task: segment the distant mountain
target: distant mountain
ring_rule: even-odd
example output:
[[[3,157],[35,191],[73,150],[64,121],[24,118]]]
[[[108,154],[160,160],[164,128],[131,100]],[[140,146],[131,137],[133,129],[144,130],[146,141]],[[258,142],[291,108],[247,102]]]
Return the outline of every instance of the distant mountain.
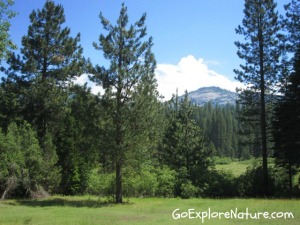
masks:
[[[235,104],[238,96],[238,94],[218,87],[202,87],[204,88],[199,88],[198,90],[190,92],[188,94],[190,100],[197,105],[203,105],[206,103],[210,102],[214,105],[226,105],[227,103],[231,104]]]

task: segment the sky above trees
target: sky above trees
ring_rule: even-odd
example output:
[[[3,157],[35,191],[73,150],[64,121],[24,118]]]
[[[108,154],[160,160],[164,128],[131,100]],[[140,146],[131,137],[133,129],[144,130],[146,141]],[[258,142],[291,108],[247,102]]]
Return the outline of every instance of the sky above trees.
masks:
[[[128,9],[130,23],[135,23],[145,11],[147,15],[146,24],[148,31],[148,35],[154,38],[153,51],[157,61],[156,73],[158,82],[158,90],[168,100],[178,87],[178,94],[183,94],[185,90],[192,91],[205,86],[215,86],[234,91],[237,86],[242,86],[234,78],[233,69],[238,68],[241,62],[236,54],[237,49],[234,45],[234,41],[239,40],[239,35],[235,34],[235,28],[243,21],[243,0],[192,0],[186,1],[180,0],[176,1],[172,0],[123,0]],[[115,23],[121,8],[122,0],[91,0],[87,1],[77,0],[55,0],[56,3],[62,4],[65,10],[66,20],[65,26],[71,27],[72,37],[81,32],[81,44],[84,49],[84,57],[89,57],[94,64],[108,65],[101,53],[93,48],[92,43],[97,42],[100,35],[103,31],[99,17],[100,10],[106,18]],[[29,22],[29,15],[33,9],[41,9],[45,1],[27,0],[25,1],[15,1],[13,8],[19,14],[12,20],[11,35],[13,40],[20,48],[21,44],[21,37],[27,33]],[[288,0],[278,0],[278,12],[283,13],[283,5],[289,2]],[[84,75],[77,81],[82,83],[88,80]],[[93,87],[94,92],[101,91],[100,87]]]

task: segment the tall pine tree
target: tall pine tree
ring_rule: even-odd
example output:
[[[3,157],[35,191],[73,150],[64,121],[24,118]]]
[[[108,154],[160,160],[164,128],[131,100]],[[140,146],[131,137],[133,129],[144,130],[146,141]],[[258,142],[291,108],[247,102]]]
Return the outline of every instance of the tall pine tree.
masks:
[[[296,53],[294,59],[294,72],[290,75],[289,80],[289,84],[286,91],[285,95],[280,99],[277,105],[275,111],[274,130],[274,134],[275,146],[274,144],[276,162],[279,166],[283,166],[287,169],[289,176],[289,190],[292,194],[293,187],[292,176],[296,173],[296,168],[300,166],[300,44],[298,50]]]
[[[279,92],[284,95],[286,94],[288,84],[289,80],[289,75],[292,73],[295,60],[294,57],[298,49],[297,48],[300,43],[300,2],[296,0],[291,0],[289,4],[284,5],[285,12],[285,16],[281,16],[281,24],[284,32],[281,36],[281,44],[280,49],[282,52],[280,71],[279,86],[280,87]]]
[[[106,143],[112,151],[113,160],[115,165],[116,177],[116,203],[122,203],[122,187],[123,179],[122,170],[127,161],[127,155],[129,151],[134,151],[148,146],[151,142],[149,136],[155,123],[155,107],[157,102],[158,94],[156,90],[156,83],[154,71],[156,64],[153,53],[151,52],[152,42],[152,38],[144,40],[147,34],[145,25],[146,13],[135,23],[129,26],[128,21],[127,7],[123,3],[116,25],[112,25],[101,13],[100,18],[104,29],[109,33],[100,35],[99,44],[94,43],[95,48],[103,51],[105,58],[110,62],[110,66],[107,68],[97,66],[93,79],[104,86],[105,92],[103,99],[103,104],[105,104],[107,122],[104,126],[110,137]]]
[[[284,28],[287,33],[285,41],[287,42],[286,45],[287,51],[293,53],[293,55],[295,55],[298,49],[297,49],[300,44],[300,2],[297,0],[292,0],[290,3],[284,6],[286,13],[285,17],[282,22]]]
[[[279,58],[278,43],[278,32],[280,28],[278,21],[278,14],[276,10],[276,3],[272,0],[245,0],[244,11],[244,18],[242,22],[242,26],[238,26],[236,30],[237,34],[243,35],[245,39],[245,43],[238,41],[234,43],[238,48],[238,56],[245,61],[245,65],[240,65],[241,70],[234,70],[237,75],[236,79],[246,84],[248,89],[259,94],[260,128],[261,148],[262,152],[264,185],[265,189],[265,195],[268,195],[268,164],[267,159],[268,155],[267,136],[267,124],[266,101],[266,94],[272,94],[272,88],[276,82],[277,76],[276,70]]]
[[[71,32],[70,28],[64,26],[65,20],[64,9],[62,5],[56,4],[51,0],[47,0],[42,9],[33,10],[30,16],[30,24],[27,34],[22,39],[22,46],[20,50],[20,54],[10,53],[8,60],[9,67],[6,71],[7,77],[3,83],[3,97],[8,108],[4,111],[1,123],[6,126],[17,118],[20,121],[25,120],[29,122],[37,132],[39,143],[42,149],[42,155],[47,161],[43,169],[46,175],[43,181],[45,187],[51,191],[55,190],[60,180],[59,169],[56,165],[58,161],[56,151],[60,154],[63,150],[57,148],[59,140],[64,138],[58,136],[62,135],[63,123],[67,113],[67,102],[69,97],[68,86],[73,77],[82,73],[85,61],[82,56],[83,48],[79,45],[80,37],[79,33],[74,38],[70,36]]]
[[[8,75],[4,85],[7,91],[12,91],[16,93],[22,107],[20,112],[24,119],[33,124],[37,131],[40,142],[42,142],[48,130],[53,134],[64,115],[64,103],[67,97],[65,89],[67,83],[73,76],[81,74],[84,60],[81,55],[83,50],[79,44],[80,38],[80,33],[74,38],[70,37],[70,28],[66,27],[62,27],[65,22],[64,8],[60,5],[56,5],[53,0],[47,0],[42,10],[33,10],[30,16],[31,25],[29,26],[27,35],[22,37],[22,48],[20,49],[21,55],[17,55],[11,52],[8,60],[9,68],[6,72]],[[12,88],[8,87],[15,86]]]

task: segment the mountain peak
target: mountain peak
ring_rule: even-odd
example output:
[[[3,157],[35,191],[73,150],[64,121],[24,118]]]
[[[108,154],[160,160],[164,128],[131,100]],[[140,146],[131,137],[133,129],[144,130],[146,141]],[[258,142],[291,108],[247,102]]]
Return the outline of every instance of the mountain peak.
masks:
[[[218,105],[235,104],[236,102],[237,97],[237,93],[223,89],[219,87],[213,86],[209,86],[211,87],[205,87],[199,88],[199,89],[188,93],[189,99],[194,103],[197,105],[203,105],[209,102],[210,102],[214,105]]]

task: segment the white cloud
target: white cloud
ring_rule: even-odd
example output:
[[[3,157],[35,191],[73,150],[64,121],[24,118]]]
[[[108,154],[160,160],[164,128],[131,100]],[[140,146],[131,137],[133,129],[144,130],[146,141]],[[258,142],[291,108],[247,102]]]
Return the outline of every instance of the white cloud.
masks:
[[[169,64],[158,64],[156,70],[156,76],[158,84],[158,89],[159,93],[165,97],[165,100],[169,100],[176,91],[178,87],[178,94],[183,95],[186,89],[188,92],[196,90],[202,87],[215,86],[232,91],[235,91],[236,87],[243,87],[243,84],[236,81],[231,80],[225,76],[218,73],[208,68],[208,63],[201,58],[197,60],[194,56],[190,55],[182,58],[177,65]],[[96,94],[100,92],[102,95],[104,92],[103,88],[90,81],[87,74],[83,74],[75,79],[74,83],[82,85],[87,82],[89,87],[91,87],[92,93]]]
[[[236,81],[233,81],[222,75],[214,71],[210,70],[205,62],[201,58],[197,60],[194,56],[190,55],[182,58],[177,65],[167,64],[158,64],[156,71],[156,76],[158,83],[158,90],[160,94],[164,96],[166,100],[170,99],[175,92],[178,87],[178,95],[183,95],[186,89],[188,92],[196,90],[202,87],[212,86],[216,86],[228,90],[235,91],[236,87],[241,87],[244,85]]]
[[[93,82],[90,81],[88,75],[89,74],[83,74],[79,77],[76,77],[75,81],[74,82],[75,84],[84,85],[86,82],[87,84],[87,86],[91,88],[91,92],[94,94],[99,94],[97,93],[103,94],[104,92],[103,88],[102,87],[97,85]]]

